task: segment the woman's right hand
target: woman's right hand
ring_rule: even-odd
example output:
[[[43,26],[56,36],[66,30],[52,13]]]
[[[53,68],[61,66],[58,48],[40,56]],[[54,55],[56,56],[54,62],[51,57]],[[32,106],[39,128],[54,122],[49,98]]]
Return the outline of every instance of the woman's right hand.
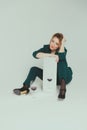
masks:
[[[54,57],[56,62],[58,63],[59,61],[59,56],[54,54],[48,54],[49,57]]]
[[[54,57],[57,63],[58,63],[59,59],[59,56],[52,53],[45,53],[41,52],[37,54],[36,57],[39,58],[50,57]]]

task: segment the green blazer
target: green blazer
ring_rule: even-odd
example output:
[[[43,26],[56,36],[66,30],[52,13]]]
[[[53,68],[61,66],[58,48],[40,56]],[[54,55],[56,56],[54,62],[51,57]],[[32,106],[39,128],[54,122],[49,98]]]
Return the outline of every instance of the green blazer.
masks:
[[[37,53],[42,52],[47,53],[51,53],[50,47],[49,43],[48,45],[44,45],[43,47],[38,50],[33,52],[34,59],[35,58],[39,59],[36,57]],[[59,56],[59,61],[65,61],[66,63],[66,58],[67,50],[68,49],[64,48],[65,51],[62,53],[58,52],[58,49],[55,54]]]
[[[68,66],[66,58],[67,50],[64,46],[64,50],[66,51],[62,52],[62,53],[57,50],[55,54],[59,56],[59,62],[57,64],[57,77],[58,85],[59,83],[62,78],[65,79],[66,83],[69,83],[72,79],[72,75],[73,73],[71,68],[69,67]],[[33,57],[39,59],[36,57],[37,53],[42,52],[47,53],[51,53],[50,46],[49,44],[45,45],[43,47],[36,51],[34,51],[32,55],[35,56]]]

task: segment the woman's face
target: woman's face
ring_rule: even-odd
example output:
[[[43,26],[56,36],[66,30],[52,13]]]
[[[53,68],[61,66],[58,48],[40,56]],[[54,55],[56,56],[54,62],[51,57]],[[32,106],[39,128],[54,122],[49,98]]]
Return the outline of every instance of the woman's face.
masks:
[[[60,43],[58,38],[57,37],[53,37],[50,42],[50,49],[53,51],[57,50],[60,46]]]

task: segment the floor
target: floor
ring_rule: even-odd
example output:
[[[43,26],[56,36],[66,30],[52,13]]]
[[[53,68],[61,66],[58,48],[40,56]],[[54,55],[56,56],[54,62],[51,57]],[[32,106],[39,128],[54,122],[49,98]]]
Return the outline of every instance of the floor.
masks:
[[[66,100],[58,100],[57,97],[58,93],[56,89],[54,89],[53,93],[51,90],[46,92],[40,88],[40,84],[38,84],[38,87],[36,91],[31,91],[30,94],[27,95],[17,96],[13,94],[12,90],[8,91],[9,92],[4,92],[5,96],[3,98],[3,93],[1,94],[0,105],[0,129],[3,130],[30,130],[28,129],[35,130],[49,130],[47,129],[54,130],[52,129],[59,130],[57,129],[64,130],[87,130],[87,122],[86,124],[87,118],[87,94],[85,86],[83,90],[82,85],[82,84],[78,83],[79,79],[73,78],[72,82],[68,85],[67,86]]]

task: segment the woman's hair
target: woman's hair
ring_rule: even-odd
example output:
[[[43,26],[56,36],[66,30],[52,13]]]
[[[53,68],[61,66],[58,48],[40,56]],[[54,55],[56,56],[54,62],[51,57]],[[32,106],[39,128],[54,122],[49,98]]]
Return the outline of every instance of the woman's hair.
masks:
[[[60,44],[63,38],[63,34],[61,33],[55,33],[52,37],[52,38],[57,37],[59,40],[60,42]]]

